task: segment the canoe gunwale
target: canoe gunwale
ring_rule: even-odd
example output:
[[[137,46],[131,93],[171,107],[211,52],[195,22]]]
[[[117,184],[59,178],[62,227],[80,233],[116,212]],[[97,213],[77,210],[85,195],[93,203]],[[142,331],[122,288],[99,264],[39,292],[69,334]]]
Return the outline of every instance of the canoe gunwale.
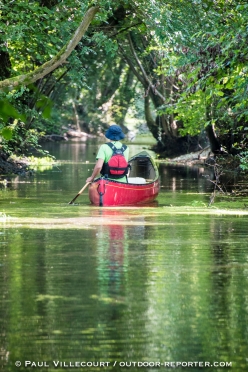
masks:
[[[134,164],[133,174],[129,177],[143,178],[144,180],[149,179],[145,183],[123,182],[118,181],[118,179],[111,179],[103,177],[99,177],[92,182],[89,188],[89,196],[91,203],[96,206],[119,206],[140,204],[144,204],[154,200],[159,192],[159,177],[158,170],[155,163],[148,153],[144,152],[136,155],[129,160],[129,163],[134,162],[138,159],[138,163]]]
[[[147,185],[154,184],[158,179],[158,177],[155,177],[157,178],[153,180],[148,182],[146,180],[146,183],[142,184],[127,182],[128,183],[124,182],[120,182],[117,180],[115,180],[103,177],[99,177],[96,179],[91,183],[95,183],[101,180],[101,179],[107,182],[113,183],[126,186],[128,185],[135,186],[143,186],[143,187]]]

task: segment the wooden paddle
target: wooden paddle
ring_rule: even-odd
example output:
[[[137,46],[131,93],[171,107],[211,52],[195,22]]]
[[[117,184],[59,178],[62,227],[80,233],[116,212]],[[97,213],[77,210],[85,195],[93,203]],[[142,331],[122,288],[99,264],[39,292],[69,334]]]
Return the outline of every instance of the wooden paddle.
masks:
[[[81,195],[86,188],[90,183],[91,182],[89,182],[84,185],[84,186],[75,197],[75,198],[71,200],[68,204],[73,204],[74,202],[77,198],[77,197]]]

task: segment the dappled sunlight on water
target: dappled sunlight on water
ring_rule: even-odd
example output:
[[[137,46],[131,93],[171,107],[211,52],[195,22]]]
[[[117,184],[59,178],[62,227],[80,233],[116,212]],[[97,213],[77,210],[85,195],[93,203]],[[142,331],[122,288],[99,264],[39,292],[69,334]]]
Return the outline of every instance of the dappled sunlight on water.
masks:
[[[0,241],[0,291],[1,295],[0,318],[1,347],[0,352],[0,369],[7,372],[26,371],[73,371],[77,370],[138,371],[160,371],[168,367],[141,368],[133,364],[124,368],[118,363],[151,362],[161,363],[177,361],[232,362],[232,367],[207,368],[216,371],[247,371],[248,271],[247,234],[248,211],[244,208],[207,207],[211,186],[202,175],[202,170],[161,166],[161,192],[155,204],[136,207],[106,208],[92,207],[89,203],[87,192],[80,196],[75,205],[67,205],[82,187],[92,165],[96,145],[73,144],[71,148],[68,144],[57,145],[56,151],[61,161],[60,169],[48,170],[38,173],[30,180],[17,179],[1,190]],[[96,365],[80,369],[68,364],[79,362],[109,362],[104,368]],[[48,366],[25,367],[25,361],[46,362]],[[189,368],[187,370],[202,371],[202,367]],[[15,361],[20,361],[23,365],[17,369]],[[177,372],[186,369],[178,367]]]

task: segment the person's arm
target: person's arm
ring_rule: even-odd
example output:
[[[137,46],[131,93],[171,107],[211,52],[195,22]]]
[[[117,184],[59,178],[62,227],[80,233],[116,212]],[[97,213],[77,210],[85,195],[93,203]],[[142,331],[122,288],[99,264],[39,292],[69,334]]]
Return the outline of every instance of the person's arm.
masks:
[[[98,174],[99,174],[102,168],[104,161],[103,159],[99,158],[96,163],[91,176],[86,179],[86,183],[92,182],[96,176]]]
[[[129,148],[128,146],[124,153],[125,158],[128,163],[129,155]],[[131,170],[131,166],[129,163],[128,168],[128,172],[126,176],[129,177],[129,175]]]

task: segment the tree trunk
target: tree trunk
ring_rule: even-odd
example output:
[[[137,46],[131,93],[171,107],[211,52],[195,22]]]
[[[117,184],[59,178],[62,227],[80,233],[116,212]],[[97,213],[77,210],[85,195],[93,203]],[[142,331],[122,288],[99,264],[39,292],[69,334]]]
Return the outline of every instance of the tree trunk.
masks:
[[[1,50],[0,51],[0,79],[4,79],[9,78],[11,74],[10,75],[11,64],[8,52]]]
[[[211,151],[216,154],[221,152],[221,147],[216,135],[213,125],[209,124],[205,129],[210,145]]]
[[[72,103],[74,113],[74,117],[75,125],[77,129],[78,132],[81,132],[81,130],[79,122],[79,118],[76,105],[74,101]]]
[[[149,95],[145,97],[144,102],[145,118],[149,129],[153,135],[156,140],[158,137],[158,128],[155,120],[152,115],[150,105],[150,99]]]
[[[221,150],[221,146],[217,138],[214,128],[213,124],[208,124],[205,129],[207,136],[209,140],[211,151],[216,154],[220,152]],[[211,120],[213,116],[212,111],[212,107],[210,106],[209,105],[206,109],[206,118],[208,122],[211,122]]]
[[[129,68],[126,74],[124,83],[123,84],[120,88],[119,93],[119,99],[116,100],[117,101],[118,111],[116,115],[115,114],[116,120],[115,118],[116,123],[122,127],[126,132],[127,130],[128,129],[124,126],[124,122],[129,106],[130,102],[134,95],[134,92],[135,88],[133,87],[134,77],[133,73],[130,68]],[[114,101],[114,106],[115,104],[115,99]]]

